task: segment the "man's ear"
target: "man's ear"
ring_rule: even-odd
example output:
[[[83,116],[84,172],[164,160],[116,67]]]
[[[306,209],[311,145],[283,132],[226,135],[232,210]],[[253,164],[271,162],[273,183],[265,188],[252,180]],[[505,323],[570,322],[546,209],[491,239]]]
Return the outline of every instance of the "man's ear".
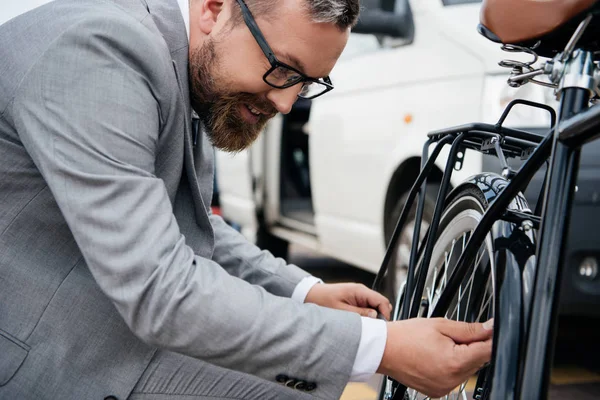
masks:
[[[191,2],[190,7],[191,13],[190,17],[191,23],[195,23],[203,33],[207,35],[210,34],[216,24],[219,15],[223,9],[224,0],[196,0]]]

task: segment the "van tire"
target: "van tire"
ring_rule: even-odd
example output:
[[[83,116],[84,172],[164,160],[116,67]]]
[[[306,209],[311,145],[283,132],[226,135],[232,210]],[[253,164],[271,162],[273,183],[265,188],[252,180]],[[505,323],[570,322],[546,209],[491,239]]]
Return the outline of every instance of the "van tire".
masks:
[[[261,249],[269,251],[273,256],[282,258],[287,261],[289,254],[289,242],[273,235],[267,230],[265,226],[261,224],[257,230],[256,241],[256,245]]]

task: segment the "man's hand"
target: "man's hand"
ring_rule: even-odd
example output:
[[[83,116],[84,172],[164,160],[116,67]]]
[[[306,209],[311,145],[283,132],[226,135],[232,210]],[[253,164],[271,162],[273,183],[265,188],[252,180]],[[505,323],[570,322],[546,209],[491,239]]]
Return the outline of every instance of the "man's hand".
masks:
[[[464,323],[441,318],[416,318],[394,322],[388,322],[387,340],[382,361],[377,372],[392,377],[403,384],[425,395],[436,398],[444,396],[469,378],[491,359],[492,345],[492,320],[485,323]]]
[[[308,293],[305,299],[305,303],[314,303],[326,307],[355,312],[363,316],[367,316],[373,318],[377,317],[377,310],[389,320],[392,306],[386,297],[368,288],[364,285],[355,283],[319,284],[314,285]]]

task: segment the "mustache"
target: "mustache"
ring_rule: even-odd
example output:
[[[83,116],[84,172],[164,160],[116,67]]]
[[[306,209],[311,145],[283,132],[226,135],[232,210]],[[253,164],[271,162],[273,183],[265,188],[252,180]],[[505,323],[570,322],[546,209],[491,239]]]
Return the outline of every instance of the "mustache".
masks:
[[[231,94],[222,96],[220,100],[230,102],[234,102],[239,103],[250,106],[254,108],[264,114],[261,117],[269,119],[275,116],[278,112],[271,102],[253,94],[247,93],[242,92],[242,93]]]

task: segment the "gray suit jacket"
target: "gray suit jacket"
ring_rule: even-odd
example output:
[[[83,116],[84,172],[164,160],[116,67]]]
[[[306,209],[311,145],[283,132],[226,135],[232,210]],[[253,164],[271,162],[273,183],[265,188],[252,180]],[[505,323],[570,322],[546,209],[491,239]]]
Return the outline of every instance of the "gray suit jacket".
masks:
[[[172,350],[273,381],[280,374],[317,383],[313,396],[325,399],[338,398],[348,380],[360,338],[361,322],[357,314],[297,303],[288,298],[306,273],[260,250],[210,212],[213,172],[213,149],[204,135],[192,144],[187,69],[189,42],[176,0],[57,0],[0,25],[0,399],[101,399],[109,394],[125,400],[158,348]]]

